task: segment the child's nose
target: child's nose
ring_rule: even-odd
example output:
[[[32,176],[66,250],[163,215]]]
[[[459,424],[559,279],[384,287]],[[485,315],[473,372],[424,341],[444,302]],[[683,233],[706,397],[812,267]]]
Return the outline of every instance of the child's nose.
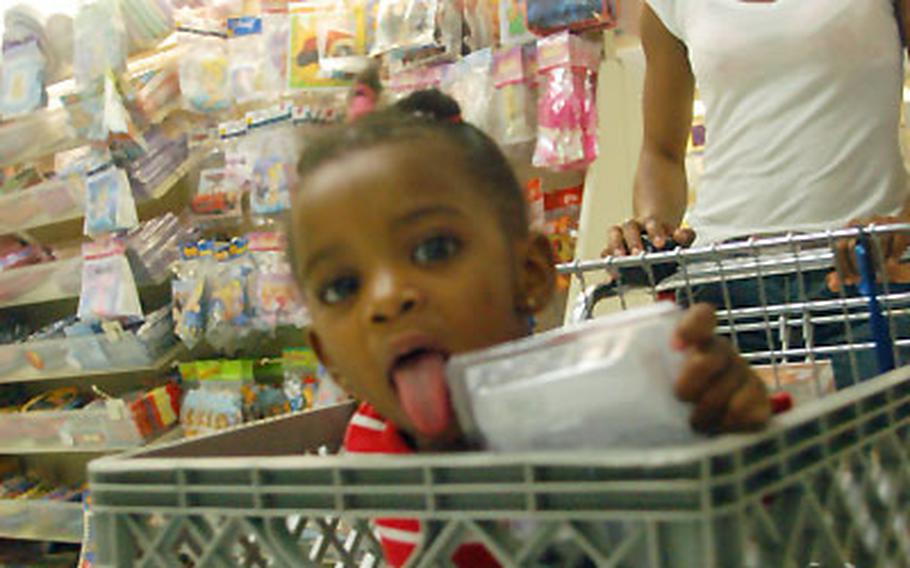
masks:
[[[420,294],[415,287],[401,283],[391,276],[378,279],[374,287],[374,293],[370,308],[369,317],[371,323],[387,323],[416,309],[420,303]]]

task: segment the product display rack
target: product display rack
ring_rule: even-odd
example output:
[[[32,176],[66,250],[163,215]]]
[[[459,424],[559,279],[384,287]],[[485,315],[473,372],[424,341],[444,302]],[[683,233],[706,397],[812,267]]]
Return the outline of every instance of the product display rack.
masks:
[[[85,479],[85,464],[91,459],[144,445],[180,439],[179,427],[148,439],[140,435],[122,405],[109,404],[89,409],[58,411],[41,411],[0,414],[0,457],[18,462],[23,470],[48,472],[51,479],[71,485]],[[113,338],[91,336],[0,345],[0,389],[17,387],[36,394],[59,386],[132,385],[164,375],[189,353],[180,343],[158,353],[152,353],[144,364],[119,364],[115,356],[125,350],[135,354],[136,345],[121,345]],[[0,234],[20,236],[45,245],[82,236],[86,184],[79,177],[47,181],[26,190],[0,195],[0,208],[7,212],[0,220]],[[73,314],[80,294],[83,259],[78,254],[49,262],[0,272],[0,316],[9,311],[40,321],[53,320],[58,313]],[[0,499],[0,539],[78,544],[84,541],[83,503],[42,499]],[[32,161],[86,144],[70,127],[67,110],[59,103],[59,96],[73,90],[72,81],[49,88],[51,107],[0,124],[0,138],[22,140],[15,150],[0,156],[3,167]],[[194,149],[137,203],[138,215],[143,221],[168,211],[182,212],[187,202],[187,183],[209,152],[205,149]],[[137,281],[141,299],[153,306],[168,295],[169,274],[158,279]],[[73,355],[90,346],[114,355],[109,366],[96,368],[83,366]],[[160,50],[132,62],[126,77],[130,78],[151,69],[170,48],[165,43]],[[175,109],[171,105],[150,119],[159,124]]]

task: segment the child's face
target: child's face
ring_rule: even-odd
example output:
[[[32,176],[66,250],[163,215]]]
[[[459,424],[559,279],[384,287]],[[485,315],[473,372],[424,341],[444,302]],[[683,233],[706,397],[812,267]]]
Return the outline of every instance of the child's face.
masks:
[[[325,165],[306,178],[293,207],[296,255],[313,324],[311,335],[313,346],[331,372],[354,396],[369,403],[413,437],[422,448],[438,448],[458,440],[459,431],[451,409],[444,375],[445,363],[451,355],[486,347],[522,336],[528,332],[528,315],[547,302],[553,286],[553,269],[547,240],[535,236],[511,237],[503,229],[494,206],[469,184],[477,183],[460,170],[461,163],[445,143],[388,145],[357,152]]]

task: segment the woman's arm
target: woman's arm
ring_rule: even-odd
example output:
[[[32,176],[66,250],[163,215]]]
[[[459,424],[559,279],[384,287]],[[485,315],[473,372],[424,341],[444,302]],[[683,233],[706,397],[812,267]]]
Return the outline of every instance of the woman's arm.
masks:
[[[658,247],[662,247],[666,238],[673,236],[683,245],[690,244],[694,235],[689,232],[676,233],[686,209],[688,192],[685,165],[686,148],[691,127],[695,80],[691,70],[685,45],[670,33],[648,4],[643,4],[641,22],[641,37],[646,59],[646,69],[643,100],[644,136],[634,188],[634,219],[610,229],[608,248],[604,254],[619,255],[639,252],[642,248],[640,236],[644,230]]]

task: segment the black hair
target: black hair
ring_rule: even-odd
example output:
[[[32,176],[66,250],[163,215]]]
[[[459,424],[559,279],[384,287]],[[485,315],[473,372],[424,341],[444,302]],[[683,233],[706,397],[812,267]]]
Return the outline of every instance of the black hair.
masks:
[[[355,77],[354,83],[367,86],[377,95],[381,94],[383,89],[380,74],[380,68],[378,64],[374,62],[370,62],[368,66]]]
[[[529,222],[524,193],[512,167],[496,142],[476,127],[461,120],[460,107],[455,100],[437,90],[425,90],[413,93],[389,108],[376,111],[326,133],[306,148],[298,164],[298,170],[301,187],[305,186],[307,177],[328,162],[340,159],[349,154],[387,144],[404,143],[428,137],[444,141],[452,147],[463,161],[466,173],[476,181],[471,187],[482,193],[496,209],[506,234],[511,237],[527,235]]]

